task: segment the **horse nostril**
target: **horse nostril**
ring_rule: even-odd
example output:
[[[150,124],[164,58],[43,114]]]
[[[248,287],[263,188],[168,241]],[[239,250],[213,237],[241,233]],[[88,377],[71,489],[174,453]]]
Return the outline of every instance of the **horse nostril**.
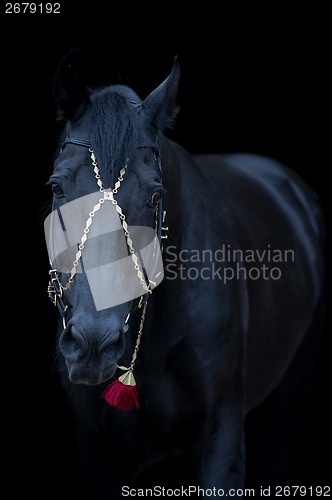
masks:
[[[113,358],[119,359],[123,355],[124,347],[124,334],[123,330],[120,330],[114,334],[106,339],[99,345],[99,349],[104,355],[109,356]]]
[[[59,342],[59,346],[61,353],[67,356],[73,355],[77,355],[81,350],[82,346],[82,342],[79,340],[79,336],[75,334],[74,327],[68,326],[61,334]]]

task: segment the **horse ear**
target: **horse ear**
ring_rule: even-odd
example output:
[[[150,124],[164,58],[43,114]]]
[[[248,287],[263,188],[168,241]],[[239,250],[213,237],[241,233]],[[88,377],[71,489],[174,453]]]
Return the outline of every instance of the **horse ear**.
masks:
[[[86,82],[85,74],[81,62],[79,49],[75,48],[68,52],[63,58],[60,63],[55,76],[53,90],[54,97],[57,107],[58,119],[74,120],[72,119],[77,118],[84,108],[84,104],[88,102],[90,92]]]
[[[159,130],[163,131],[172,127],[179,110],[179,108],[176,103],[176,99],[178,91],[180,72],[178,56],[175,56],[171,73],[159,86],[146,97],[141,106],[145,111],[148,116],[150,122]]]

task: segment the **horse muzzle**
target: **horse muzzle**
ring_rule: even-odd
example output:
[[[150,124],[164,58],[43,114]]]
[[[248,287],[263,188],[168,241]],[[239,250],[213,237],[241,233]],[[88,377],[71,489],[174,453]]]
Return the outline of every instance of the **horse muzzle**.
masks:
[[[65,360],[68,371],[69,380],[74,384],[97,385],[109,380],[114,374],[116,370],[118,362],[124,353],[125,345],[124,333],[128,326],[110,331],[98,332],[94,329],[90,328],[86,325],[80,328],[70,321],[60,336],[59,343],[59,349]]]

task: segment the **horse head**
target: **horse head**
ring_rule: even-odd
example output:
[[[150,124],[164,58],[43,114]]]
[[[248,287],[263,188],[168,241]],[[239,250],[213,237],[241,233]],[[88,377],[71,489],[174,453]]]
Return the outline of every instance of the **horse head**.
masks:
[[[163,185],[160,140],[163,131],[170,127],[177,113],[176,99],[179,77],[179,66],[176,57],[171,73],[160,85],[143,100],[129,87],[122,85],[113,85],[93,90],[87,85],[78,50],[74,49],[66,55],[60,64],[55,78],[54,93],[59,119],[63,121],[63,127],[49,184],[53,193],[53,209],[45,224],[47,244],[51,263],[49,294],[63,317],[63,327],[59,337],[59,349],[65,360],[70,382],[91,385],[103,383],[113,376],[126,351],[126,335],[130,313],[146,302],[153,289],[163,278],[160,246],[164,212],[162,206]]]

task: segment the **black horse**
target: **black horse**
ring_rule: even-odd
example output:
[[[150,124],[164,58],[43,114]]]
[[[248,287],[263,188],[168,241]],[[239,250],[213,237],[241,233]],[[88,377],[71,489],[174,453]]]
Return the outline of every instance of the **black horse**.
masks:
[[[261,485],[288,484],[298,431],[307,402],[315,359],[323,329],[325,236],[323,219],[317,196],[293,171],[269,158],[246,154],[193,156],[163,133],[174,124],[178,109],[176,102],[179,80],[179,64],[176,57],[170,76],[142,101],[133,90],[121,84],[93,90],[88,87],[77,49],[65,55],[55,76],[54,91],[59,117],[64,123],[50,184],[54,195],[47,236],[51,264],[49,294],[61,313],[58,343],[58,363],[63,385],[75,414],[78,452],[84,486],[93,499],[122,498],[143,470],[167,457],[183,455],[192,466],[200,496],[228,494],[241,499],[244,486],[258,489]],[[253,456],[246,449],[246,426],[256,430]],[[153,249],[144,259],[145,248]],[[118,273],[120,260],[126,263]]]

